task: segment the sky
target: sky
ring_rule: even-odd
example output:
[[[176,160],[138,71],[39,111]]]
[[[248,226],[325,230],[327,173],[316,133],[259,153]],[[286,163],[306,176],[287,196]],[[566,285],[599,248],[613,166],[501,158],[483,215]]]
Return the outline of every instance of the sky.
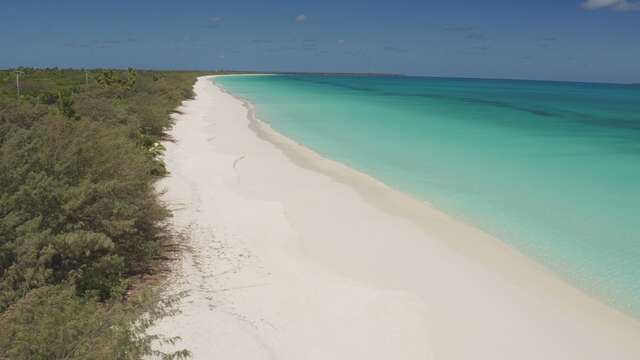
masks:
[[[81,0],[2,0],[0,15],[0,69],[19,66],[92,68],[99,67],[166,69],[225,69],[275,71],[369,72],[432,76],[640,83],[640,0],[447,0],[431,1],[373,0],[275,1],[155,0]]]

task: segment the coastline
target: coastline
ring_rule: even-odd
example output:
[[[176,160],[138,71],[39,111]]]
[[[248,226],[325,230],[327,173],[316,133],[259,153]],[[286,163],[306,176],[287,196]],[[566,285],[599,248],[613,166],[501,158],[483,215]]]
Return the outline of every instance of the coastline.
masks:
[[[364,174],[327,159],[276,132],[253,115],[251,105],[223,92],[204,76],[196,84],[197,99],[184,103],[172,134],[178,143],[168,145],[166,160],[171,175],[166,182],[167,202],[184,204],[184,209],[176,212],[174,225],[192,238],[192,255],[186,254],[175,289],[192,291],[182,306],[184,313],[166,321],[167,335],[181,335],[196,358],[215,355],[233,357],[241,354],[208,349],[226,341],[246,347],[245,358],[425,358],[448,359],[483,358],[633,359],[640,356],[640,326],[637,321],[585,295],[498,240]],[[205,340],[212,331],[220,336]],[[241,291],[214,291],[220,289],[242,289]]]
[[[609,307],[636,322],[640,321],[637,317],[618,308],[614,299],[608,299],[604,290],[593,287],[586,289],[579,288],[541,263],[519,251],[512,246],[480,228],[467,219],[442,211],[428,201],[393,187],[374,177],[335,160],[330,159],[277,131],[268,123],[258,118],[254,107],[249,100],[233,94],[225,89],[222,85],[214,83],[220,90],[240,101],[247,110],[248,127],[261,139],[271,143],[280,149],[284,155],[297,165],[313,171],[318,172],[352,188],[373,206],[394,216],[398,216],[409,220],[421,228],[424,232],[445,242],[456,250],[483,261],[486,267],[495,267],[495,271],[506,273],[515,272],[536,282],[538,273],[542,273],[552,281],[544,286],[565,291],[570,288],[566,295],[579,298],[586,296],[595,301]],[[258,74],[254,75],[238,74],[240,76],[274,75],[276,74]],[[214,77],[229,76],[235,75],[219,75]]]

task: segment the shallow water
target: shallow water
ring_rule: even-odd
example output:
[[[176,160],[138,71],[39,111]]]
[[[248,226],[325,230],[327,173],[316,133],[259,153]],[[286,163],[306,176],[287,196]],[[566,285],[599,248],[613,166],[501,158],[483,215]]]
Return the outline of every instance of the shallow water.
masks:
[[[640,315],[640,134],[640,87],[626,85],[406,77],[372,77],[296,75],[220,77],[214,80],[233,94],[246,98],[255,105],[258,117],[276,130],[327,157],[341,162],[375,177],[391,186],[433,203],[437,207],[476,225],[549,267],[573,283],[608,300],[624,311]]]

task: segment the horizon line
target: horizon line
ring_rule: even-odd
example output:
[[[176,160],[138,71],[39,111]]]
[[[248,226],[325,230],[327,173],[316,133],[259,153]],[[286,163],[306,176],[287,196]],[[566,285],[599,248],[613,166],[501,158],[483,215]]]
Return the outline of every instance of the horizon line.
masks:
[[[350,75],[354,76],[389,77],[405,77],[424,78],[447,79],[472,80],[507,81],[549,82],[558,83],[589,84],[614,85],[639,86],[640,82],[622,82],[600,81],[568,80],[559,80],[539,79],[499,77],[465,76],[420,75],[416,75],[403,73],[385,72],[367,72],[335,71],[284,71],[280,70],[276,71],[228,69],[221,68],[217,70],[211,69],[204,70],[200,69],[177,69],[157,68],[115,67],[94,67],[90,68],[78,67],[61,67],[57,66],[47,67],[17,66],[18,67],[0,68],[0,71],[9,71],[17,69],[30,69],[41,70],[54,69],[75,71],[120,70],[125,70],[132,68],[138,71],[197,72],[207,72],[218,73],[223,72],[230,73],[253,74],[271,74],[284,75],[288,74],[297,75],[307,75],[345,76]]]

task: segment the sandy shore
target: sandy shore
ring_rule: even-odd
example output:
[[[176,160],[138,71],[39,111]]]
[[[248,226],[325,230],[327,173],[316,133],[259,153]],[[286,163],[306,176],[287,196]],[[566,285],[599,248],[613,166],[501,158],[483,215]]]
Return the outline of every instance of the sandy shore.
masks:
[[[195,83],[196,99],[184,102],[171,134],[176,141],[167,144],[166,163],[171,175],[160,184],[166,191],[164,198],[174,211],[174,229],[184,235],[188,248],[169,290],[188,292],[180,305],[182,314],[161,321],[157,331],[184,338],[176,347],[191,349],[195,359],[593,359],[640,359],[640,323],[590,298],[491,237],[428,206],[359,173],[321,157],[278,134],[252,117],[250,107],[217,87],[206,76]]]

